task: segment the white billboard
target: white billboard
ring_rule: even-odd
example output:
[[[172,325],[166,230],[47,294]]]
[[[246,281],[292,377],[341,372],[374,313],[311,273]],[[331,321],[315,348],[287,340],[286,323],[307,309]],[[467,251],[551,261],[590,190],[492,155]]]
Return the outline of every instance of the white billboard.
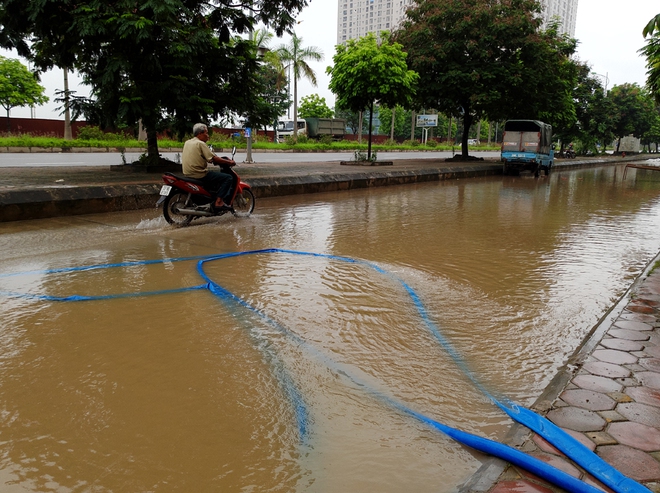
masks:
[[[438,114],[435,115],[417,115],[416,126],[419,127],[438,127]]]

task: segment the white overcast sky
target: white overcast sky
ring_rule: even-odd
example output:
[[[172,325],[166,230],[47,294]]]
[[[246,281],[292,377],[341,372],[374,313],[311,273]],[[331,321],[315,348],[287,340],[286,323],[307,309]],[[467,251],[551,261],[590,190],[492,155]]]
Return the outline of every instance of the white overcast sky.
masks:
[[[577,55],[580,60],[588,63],[594,72],[608,78],[608,88],[625,82],[645,84],[645,61],[637,52],[644,44],[642,29],[651,18],[660,13],[660,2],[656,0],[629,0],[625,3],[618,0],[579,0],[576,31],[575,36],[579,42]],[[325,54],[324,61],[310,64],[316,73],[318,84],[316,88],[305,80],[299,82],[299,98],[315,93],[325,98],[329,106],[334,107],[334,95],[328,90],[329,78],[325,72],[327,66],[332,64],[336,40],[337,0],[312,0],[300,15],[295,30],[298,36],[302,38],[304,46],[315,46]],[[42,74],[41,81],[51,102],[35,109],[35,117],[60,119],[53,102],[55,91],[63,88],[61,69]],[[70,88],[82,95],[87,95],[86,88],[78,86],[80,79],[74,74],[69,77]],[[10,115],[15,117],[31,117],[30,108],[13,108]],[[271,48],[289,42],[288,37],[271,41]],[[10,53],[3,52],[4,56],[14,56]]]

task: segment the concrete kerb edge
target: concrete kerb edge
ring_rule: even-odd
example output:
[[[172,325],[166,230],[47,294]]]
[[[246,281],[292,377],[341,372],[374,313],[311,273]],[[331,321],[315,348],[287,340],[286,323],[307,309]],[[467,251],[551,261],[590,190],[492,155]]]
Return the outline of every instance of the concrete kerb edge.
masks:
[[[562,367],[558,371],[546,388],[530,408],[539,414],[544,415],[550,410],[552,405],[570,382],[587,358],[597,346],[613,324],[629,303],[633,291],[647,278],[655,263],[660,261],[660,251],[646,266],[628,288],[594,326]],[[510,464],[496,457],[488,457],[477,471],[465,482],[455,490],[459,493],[481,493],[486,492],[496,485]],[[502,442],[508,445],[519,448],[533,436],[534,432],[522,425],[515,423]]]
[[[133,203],[149,205],[150,200],[157,201],[159,185],[116,185],[67,188],[54,188],[5,192],[0,194],[0,222],[21,220],[128,210],[135,210]],[[487,165],[466,170],[459,170],[446,168],[411,171],[407,170],[353,174],[336,174],[331,177],[320,175],[311,175],[295,177],[267,178],[255,178],[250,180],[251,187],[257,197],[262,198],[307,193],[331,192],[390,185],[407,184],[494,175],[501,171],[498,166]],[[16,209],[17,205],[24,207],[21,214]],[[85,201],[90,208],[85,209]],[[132,205],[127,208],[127,202]]]

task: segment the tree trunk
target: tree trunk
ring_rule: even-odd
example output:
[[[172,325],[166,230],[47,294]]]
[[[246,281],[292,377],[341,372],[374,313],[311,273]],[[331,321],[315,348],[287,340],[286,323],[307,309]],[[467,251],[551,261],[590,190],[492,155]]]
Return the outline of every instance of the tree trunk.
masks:
[[[358,122],[358,143],[360,144],[362,143],[363,123],[363,111],[359,111]]]
[[[10,114],[10,110],[9,109],[5,110],[7,111],[7,131],[10,135],[11,133]]]
[[[147,128],[147,154],[149,158],[154,160],[154,164],[158,160],[159,156],[158,147],[157,134],[156,130],[151,128]]]
[[[453,119],[450,115],[448,122],[448,126],[447,143],[449,144],[451,143],[453,147],[452,135],[453,133],[452,131]]]
[[[461,152],[463,158],[468,158],[469,156],[468,144],[469,136],[469,130],[473,121],[473,116],[466,110],[463,117],[463,124],[462,147],[462,154]]]
[[[391,130],[390,133],[390,140],[394,141],[394,135],[395,119],[395,115],[396,107],[392,108]]]
[[[297,143],[298,131],[298,124],[297,126],[298,119],[297,96],[297,79],[295,76],[295,69],[294,72],[294,90],[293,94],[294,98],[293,105],[293,124],[294,128],[293,131],[293,135],[294,143]]]
[[[368,146],[368,152],[367,157],[368,161],[371,161],[372,138],[372,130],[373,114],[374,104],[373,99],[370,106],[369,125]]]
[[[410,140],[413,141],[414,141],[415,137],[415,115],[416,117],[415,111],[412,111],[411,114],[412,114],[411,125],[411,136]]]
[[[72,140],[72,134],[70,114],[70,99],[68,79],[68,67],[63,67],[64,77],[64,140]]]

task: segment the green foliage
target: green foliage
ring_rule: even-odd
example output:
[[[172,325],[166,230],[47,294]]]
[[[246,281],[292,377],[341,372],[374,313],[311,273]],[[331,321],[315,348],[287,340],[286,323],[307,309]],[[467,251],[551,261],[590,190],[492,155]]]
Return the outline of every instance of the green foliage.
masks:
[[[372,32],[358,40],[349,40],[346,45],[338,45],[333,59],[334,67],[328,67],[326,71],[331,77],[329,87],[333,93],[337,95],[337,106],[357,112],[367,110],[375,100],[386,106],[393,107],[399,104],[405,106],[411,105],[419,75],[407,68],[406,56],[400,44],[392,42],[388,33],[382,32],[380,45]]]
[[[642,139],[642,143],[646,145],[653,144],[660,144],[660,107],[655,107],[655,112],[650,129],[645,133]]]
[[[315,46],[303,48],[303,40],[293,33],[291,41],[289,45],[282,45],[277,49],[275,53],[281,64],[283,71],[291,70],[293,77],[293,118],[294,124],[293,128],[297,130],[298,112],[297,90],[298,80],[302,77],[307,78],[315,87],[317,84],[316,76],[312,68],[308,65],[308,61],[322,61],[324,56],[322,51]],[[298,136],[295,132],[293,137],[295,141]]]
[[[93,140],[102,141],[119,141],[126,140],[126,136],[124,134],[120,134],[109,132],[105,132],[96,126],[88,125],[81,128],[78,132],[77,139],[87,141]]]
[[[524,0],[493,2],[489,0],[428,0],[416,3],[407,13],[408,17],[395,37],[408,50],[410,67],[421,75],[416,103],[463,120],[462,154],[467,157],[469,131],[473,123],[484,118],[497,121],[513,118],[549,119],[554,125],[570,122],[574,117],[571,98],[575,74],[569,57],[575,50],[575,40],[558,35],[554,26],[545,32],[539,32],[541,5],[535,0]]]
[[[157,131],[166,127],[174,129],[181,136],[190,130],[193,123],[217,118],[228,111],[243,115],[260,111],[262,80],[258,73],[259,65],[255,43],[231,34],[245,34],[258,24],[268,25],[279,35],[291,27],[307,0],[280,0],[249,2],[249,9],[242,3],[222,2],[210,3],[200,0],[155,0],[102,2],[98,0],[82,0],[74,2],[46,2],[39,0],[3,0],[0,16],[0,44],[6,48],[15,48],[42,70],[55,66],[75,68],[83,75],[84,82],[91,87],[91,105],[102,126],[116,127],[121,123],[133,126],[141,119],[147,131],[149,155],[158,155]]]
[[[347,123],[347,127],[350,128],[353,134],[357,134],[359,130],[359,113],[351,110],[345,109],[341,109],[337,106],[335,112],[335,117],[341,119],[345,119]]]
[[[638,51],[645,56],[647,62],[646,66],[647,70],[647,86],[654,97],[656,102],[660,105],[660,14],[658,17],[658,32],[648,40],[643,48]]]
[[[660,13],[653,18],[649,22],[644,28],[642,33],[644,37],[654,34],[654,32],[660,32]]]
[[[298,110],[298,115],[302,118],[331,118],[335,115],[333,111],[327,104],[325,98],[320,97],[318,94],[310,94],[312,95],[302,97]]]
[[[618,139],[630,135],[640,138],[651,129],[656,115],[655,105],[648,91],[635,84],[626,83],[612,88],[609,95],[615,108],[618,118],[614,128],[614,134]]]
[[[49,99],[44,94],[45,89],[39,84],[35,75],[28,70],[19,60],[14,59],[10,59],[0,56],[0,105],[6,109],[8,119],[11,108],[16,107],[39,105],[46,103]],[[9,120],[7,124],[9,127]]]
[[[378,153],[374,152],[369,155],[361,150],[356,150],[354,153],[354,160],[358,162],[376,162],[377,160],[377,154]]]
[[[357,40],[348,40],[347,45],[338,45],[333,59],[334,65],[325,71],[331,76],[329,87],[337,97],[336,106],[356,112],[363,111],[368,108],[373,112],[374,101],[378,101],[385,106],[392,107],[398,105],[411,106],[419,75],[407,67],[406,56],[400,44],[391,41],[389,33],[382,32],[380,44],[373,33]],[[369,128],[369,152],[371,152],[371,128]]]

